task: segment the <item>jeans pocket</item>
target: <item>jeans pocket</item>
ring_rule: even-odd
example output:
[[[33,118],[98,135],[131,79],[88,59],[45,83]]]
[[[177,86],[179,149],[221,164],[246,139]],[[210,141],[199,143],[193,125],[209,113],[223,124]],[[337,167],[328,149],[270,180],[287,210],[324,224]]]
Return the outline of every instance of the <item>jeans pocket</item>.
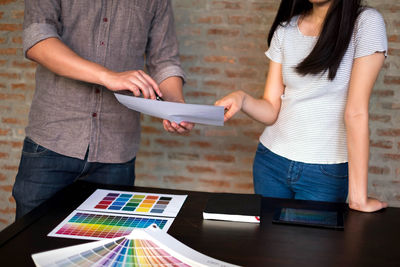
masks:
[[[48,149],[38,144],[28,137],[27,136],[24,140],[23,146],[22,153],[28,155],[42,155],[49,151]]]
[[[329,177],[335,178],[338,179],[347,179],[348,177],[348,163],[341,163],[339,164],[326,164],[320,165],[320,169],[323,174]]]

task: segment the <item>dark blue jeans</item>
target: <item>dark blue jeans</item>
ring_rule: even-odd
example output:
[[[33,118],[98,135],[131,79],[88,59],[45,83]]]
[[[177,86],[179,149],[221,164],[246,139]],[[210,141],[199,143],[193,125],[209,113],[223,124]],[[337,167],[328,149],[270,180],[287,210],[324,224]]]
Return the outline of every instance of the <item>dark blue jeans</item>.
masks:
[[[310,200],[332,202],[345,202],[347,197],[348,189],[348,163],[332,164],[309,164],[290,160],[280,156],[272,152],[260,143],[258,146],[253,166],[253,174],[255,193],[268,197]]]
[[[68,185],[79,179],[92,182],[105,184],[128,185],[134,186],[135,174],[135,158],[128,162],[120,164],[112,164],[93,162],[88,162],[87,157],[83,160],[62,155],[45,148],[39,145],[26,136],[24,141],[21,159],[18,172],[13,189],[13,196],[16,201],[16,219],[21,217]]]

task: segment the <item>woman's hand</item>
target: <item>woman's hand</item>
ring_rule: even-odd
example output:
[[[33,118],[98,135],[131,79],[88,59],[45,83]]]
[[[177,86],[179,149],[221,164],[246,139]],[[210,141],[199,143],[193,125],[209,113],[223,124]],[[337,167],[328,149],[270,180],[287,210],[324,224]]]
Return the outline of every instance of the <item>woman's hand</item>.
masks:
[[[216,101],[214,105],[219,106],[224,106],[226,113],[225,111],[224,120],[225,122],[234,116],[237,112],[241,110],[245,99],[246,94],[242,91],[237,91],[228,95],[217,101]]]
[[[377,199],[368,197],[366,200],[367,201],[359,202],[349,200],[349,207],[354,210],[357,210],[363,212],[374,212],[382,209],[387,207],[389,205],[385,202],[383,202]]]

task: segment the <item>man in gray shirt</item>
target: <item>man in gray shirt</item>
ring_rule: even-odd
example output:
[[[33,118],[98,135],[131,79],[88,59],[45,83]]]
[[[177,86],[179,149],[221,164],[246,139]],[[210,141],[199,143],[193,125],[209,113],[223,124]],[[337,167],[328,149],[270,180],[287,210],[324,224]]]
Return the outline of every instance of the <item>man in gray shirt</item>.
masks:
[[[134,163],[140,140],[140,114],[120,105],[112,93],[122,90],[128,90],[136,96],[142,95],[146,98],[155,99],[157,94],[169,101],[184,102],[182,91],[184,74],[180,65],[171,4],[170,0],[120,0],[116,1],[98,0],[26,0],[23,37],[24,54],[28,58],[38,63],[36,74],[36,88],[31,107],[21,160],[13,191],[17,206],[17,219],[25,214],[67,185],[78,179],[101,183],[133,185],[135,176],[134,171]],[[183,123],[179,124],[164,120],[163,125],[168,132],[179,133],[188,133],[193,127],[192,123]],[[143,71],[145,64],[150,75]]]

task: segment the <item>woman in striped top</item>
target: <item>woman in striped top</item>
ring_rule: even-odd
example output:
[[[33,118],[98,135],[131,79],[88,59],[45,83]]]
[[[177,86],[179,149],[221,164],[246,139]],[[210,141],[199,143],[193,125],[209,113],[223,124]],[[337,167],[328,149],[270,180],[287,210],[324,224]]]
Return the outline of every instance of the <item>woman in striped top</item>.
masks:
[[[216,105],[224,106],[226,110],[225,121],[229,119],[240,110],[256,120],[267,125],[260,139],[253,165],[253,172],[255,193],[270,197],[289,198],[335,202],[346,202],[347,196],[350,208],[367,212],[377,211],[388,206],[385,202],[369,197],[367,190],[369,151],[368,108],[370,94],[386,55],[387,45],[385,25],[381,15],[375,9],[363,7],[360,0],[282,0],[276,17],[268,37],[269,48],[265,55],[270,59],[269,70],[262,99],[257,99],[242,91],[236,91],[217,101]]]

